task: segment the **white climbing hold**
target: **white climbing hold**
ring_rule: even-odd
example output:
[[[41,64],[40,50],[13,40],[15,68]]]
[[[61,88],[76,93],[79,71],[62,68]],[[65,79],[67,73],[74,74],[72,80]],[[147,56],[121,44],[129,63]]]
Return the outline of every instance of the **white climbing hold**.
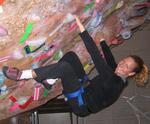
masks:
[[[122,30],[124,31],[120,31],[122,32],[120,33],[123,39],[127,40],[128,39],[132,36],[131,31],[129,30]]]
[[[3,8],[4,7],[0,6],[0,14],[3,13]]]

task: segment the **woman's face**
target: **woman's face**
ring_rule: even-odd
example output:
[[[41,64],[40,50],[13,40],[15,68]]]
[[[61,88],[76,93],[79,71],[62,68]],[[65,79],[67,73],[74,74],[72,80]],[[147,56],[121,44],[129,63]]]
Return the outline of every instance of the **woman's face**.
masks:
[[[132,57],[128,57],[123,59],[118,63],[117,67],[115,71],[116,74],[122,76],[126,78],[127,77],[132,76],[136,73],[132,71],[137,67],[135,66],[137,66],[133,58]]]

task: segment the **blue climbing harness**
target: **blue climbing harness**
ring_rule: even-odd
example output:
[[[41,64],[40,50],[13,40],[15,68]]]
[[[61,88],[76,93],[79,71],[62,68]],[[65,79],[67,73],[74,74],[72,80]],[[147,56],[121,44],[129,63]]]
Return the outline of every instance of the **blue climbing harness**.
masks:
[[[76,97],[78,98],[78,102],[79,106],[84,105],[84,102],[82,97],[82,93],[84,93],[84,89],[82,85],[81,88],[78,90],[72,93],[65,94],[65,96],[66,96],[68,100]],[[79,82],[82,83],[85,81],[88,81],[89,79],[87,75],[85,75],[83,79],[79,79]]]
[[[83,99],[81,94],[84,93],[84,90],[82,86],[80,89],[72,93],[65,94],[65,97],[66,95],[67,99],[71,99],[77,97],[78,99],[79,106],[83,105],[84,104]]]

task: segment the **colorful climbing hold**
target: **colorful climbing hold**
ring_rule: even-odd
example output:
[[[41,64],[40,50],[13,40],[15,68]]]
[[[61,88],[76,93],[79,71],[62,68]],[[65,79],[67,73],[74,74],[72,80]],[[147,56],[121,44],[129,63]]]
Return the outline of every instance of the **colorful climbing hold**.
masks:
[[[90,4],[86,5],[85,9],[84,7],[84,12],[86,12],[94,6],[95,2],[95,0],[93,0]]]
[[[33,24],[31,23],[29,23],[26,28],[25,32],[21,38],[19,42],[19,46],[20,45],[25,42],[26,38],[27,39],[31,32],[33,27]]]
[[[0,0],[0,4],[1,6],[4,2],[4,0]]]
[[[2,86],[4,82],[5,78],[4,74],[3,73],[1,69],[0,71],[0,86]]]
[[[8,31],[2,26],[0,26],[0,37],[2,37],[8,35]],[[0,13],[1,13],[1,12],[0,11]]]
[[[47,97],[49,92],[49,90],[45,88],[43,93],[43,97]]]

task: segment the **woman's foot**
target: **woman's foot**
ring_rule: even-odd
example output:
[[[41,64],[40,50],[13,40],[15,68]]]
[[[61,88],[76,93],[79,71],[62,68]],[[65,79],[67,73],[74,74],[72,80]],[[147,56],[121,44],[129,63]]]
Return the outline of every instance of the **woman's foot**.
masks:
[[[55,83],[57,82],[58,78],[54,79],[46,79],[42,81],[43,86],[48,90],[50,90]]]
[[[9,79],[17,81],[22,80],[24,80],[25,78],[25,80],[34,78],[35,76],[36,78],[36,75],[34,71],[30,69],[26,70],[22,70],[22,71],[17,68],[13,67],[4,66],[2,69],[3,72],[5,76]]]
[[[47,90],[50,90],[52,87],[53,86],[46,81],[48,80],[44,80],[43,79],[42,84]]]
[[[5,76],[6,77],[9,79],[17,81],[20,80],[21,74],[22,76],[22,71],[21,71],[18,69],[14,67],[12,67],[4,66],[2,69],[3,73]]]

